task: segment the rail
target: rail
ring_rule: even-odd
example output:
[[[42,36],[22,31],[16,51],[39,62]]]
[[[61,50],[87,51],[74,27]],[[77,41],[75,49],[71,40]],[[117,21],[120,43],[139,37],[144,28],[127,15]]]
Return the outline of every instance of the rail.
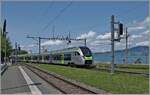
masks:
[[[25,64],[25,66],[40,77],[44,80],[46,81],[54,87],[60,91],[65,94],[93,94],[106,93],[105,91],[90,87],[79,85],[79,84],[66,79],[61,76],[59,76],[53,73],[48,72],[44,70],[42,70],[37,67],[27,64]]]

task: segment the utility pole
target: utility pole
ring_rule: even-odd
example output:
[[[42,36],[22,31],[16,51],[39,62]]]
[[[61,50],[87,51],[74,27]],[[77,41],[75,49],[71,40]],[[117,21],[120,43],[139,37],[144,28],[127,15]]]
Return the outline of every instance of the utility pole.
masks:
[[[128,34],[128,30],[126,26],[126,38],[125,36],[126,40],[126,44],[125,55],[125,64],[128,64],[128,39],[129,35]]]
[[[123,24],[119,22],[115,22],[115,18],[113,14],[111,17],[111,48],[112,56],[111,69],[111,74],[114,74],[115,68],[115,63],[114,65],[115,61],[115,41],[116,41],[120,42],[121,38],[120,35],[123,35]],[[117,31],[118,38],[115,38],[115,31]],[[118,28],[115,28],[115,24],[119,25],[118,26]]]
[[[84,46],[86,46],[86,37],[84,40]]]
[[[54,38],[55,26],[54,24],[52,28],[52,32],[53,34],[52,33],[53,37]]]
[[[20,44],[18,44],[18,50],[20,53],[21,49]]]
[[[32,37],[27,35],[27,38],[36,39],[38,39],[38,43],[39,51],[39,55],[41,52],[41,37]]]
[[[111,70],[112,75],[114,72],[114,57],[115,59],[114,50],[114,15],[112,15],[111,18],[111,43],[112,47],[111,48],[112,53],[112,57]]]
[[[39,44],[38,42],[39,48],[39,56],[41,53],[41,37],[38,37]]]
[[[17,42],[15,42],[15,63],[16,63],[18,59],[17,58],[17,53],[18,55],[17,49],[18,45],[17,47]]]
[[[32,37],[27,35],[27,38],[38,39],[38,43],[39,51],[39,55],[38,60],[40,60],[41,48],[41,39],[43,38],[39,37]]]
[[[69,33],[67,37],[68,41],[67,45],[69,45],[71,43],[70,36],[71,38],[70,32],[69,30]]]

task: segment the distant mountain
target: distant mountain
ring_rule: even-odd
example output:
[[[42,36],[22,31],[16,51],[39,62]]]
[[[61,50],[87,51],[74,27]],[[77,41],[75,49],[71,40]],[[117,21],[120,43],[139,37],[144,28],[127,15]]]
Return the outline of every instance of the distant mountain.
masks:
[[[146,57],[149,53],[149,47],[147,46],[139,46],[135,47],[129,49],[129,54],[134,55],[146,55]]]
[[[130,48],[129,51],[136,52],[144,51],[148,52],[149,51],[149,47],[147,46],[138,46],[136,47]]]
[[[135,54],[141,54],[148,55],[149,51],[149,46],[135,46],[137,47],[133,47],[129,49],[128,48],[128,52],[133,54],[137,53]],[[122,53],[126,50],[124,48],[123,50],[118,50],[114,52],[116,53]],[[101,54],[112,53],[110,52],[97,52],[95,53],[93,54]]]

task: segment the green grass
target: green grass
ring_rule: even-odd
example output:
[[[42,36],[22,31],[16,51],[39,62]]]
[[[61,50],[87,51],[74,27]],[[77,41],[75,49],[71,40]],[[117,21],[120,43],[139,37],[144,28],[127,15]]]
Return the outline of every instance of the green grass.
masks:
[[[93,86],[97,88],[105,90],[111,93],[120,93],[133,94],[137,93],[141,94],[148,93],[149,91],[149,78],[143,77],[144,76],[132,75],[122,73],[111,75],[111,74],[107,72],[93,71],[85,69],[75,68],[60,66],[53,65],[41,64],[33,64],[33,65],[45,70],[59,74],[69,78],[74,79],[80,82],[82,82],[89,85]]]
[[[130,72],[134,72],[147,74],[149,73],[149,69],[138,69],[126,68],[117,68],[116,70],[126,71]]]
[[[139,69],[149,69],[149,65],[141,64],[116,64],[116,67],[119,68],[126,68]],[[98,66],[105,67],[110,67],[111,65],[112,64],[99,63],[95,64]]]
[[[141,65],[127,64],[117,64],[116,66],[116,70],[128,71],[133,72],[144,73],[148,74],[149,72],[149,65]],[[106,69],[111,67],[111,65],[109,64],[96,64],[97,68],[99,68]]]

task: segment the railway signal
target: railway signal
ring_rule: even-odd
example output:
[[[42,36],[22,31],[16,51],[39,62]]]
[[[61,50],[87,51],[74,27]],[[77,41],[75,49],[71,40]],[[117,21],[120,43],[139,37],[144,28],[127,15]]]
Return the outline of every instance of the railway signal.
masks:
[[[115,65],[114,67],[115,63],[114,65],[115,59],[114,61],[115,57],[115,50],[114,45],[115,41],[116,41],[120,42],[121,38],[121,35],[123,35],[123,24],[119,22],[116,22],[115,19],[114,15],[112,15],[111,18],[111,44],[112,48],[111,46],[112,56],[111,69],[111,73],[114,74]],[[115,38],[115,31],[117,31],[117,37],[119,38]],[[116,23],[118,25],[118,28],[115,27]]]
[[[117,31],[118,39],[116,40],[120,41],[121,37],[122,34],[123,36],[123,24],[122,23],[118,23],[118,33]]]
[[[123,24],[121,22],[119,25],[119,35],[123,35]]]

